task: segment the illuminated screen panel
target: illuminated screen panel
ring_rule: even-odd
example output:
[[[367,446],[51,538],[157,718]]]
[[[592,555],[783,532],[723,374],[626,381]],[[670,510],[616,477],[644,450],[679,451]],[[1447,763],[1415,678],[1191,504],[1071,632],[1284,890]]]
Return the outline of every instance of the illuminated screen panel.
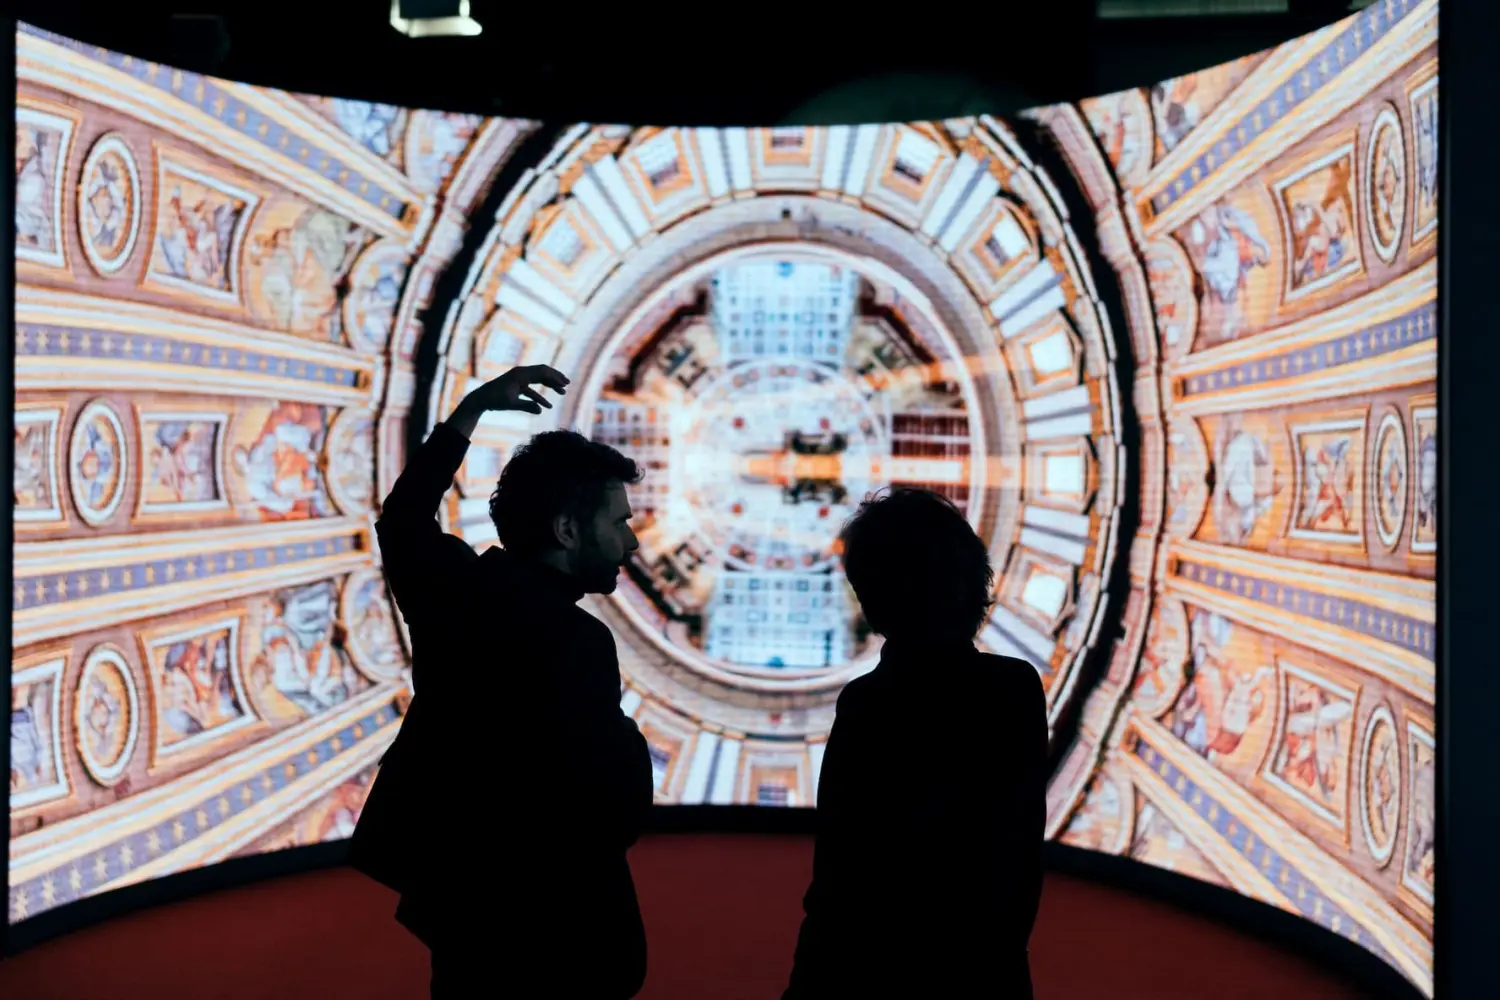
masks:
[[[1436,7],[1428,3],[1377,3],[1360,14],[1276,50],[1159,85],[1040,112],[1093,206],[1103,252],[1116,272],[1131,326],[1142,520],[1130,545],[1132,571],[1124,634],[1100,686],[1088,695],[1082,732],[1053,781],[1051,822],[1060,840],[1177,870],[1293,911],[1368,948],[1431,994],[1434,794],[1437,116]]]
[[[496,415],[484,421],[440,517],[478,548],[496,543],[486,501],[511,450],[546,426],[573,426],[632,455],[647,471],[632,497],[642,547],[617,593],[588,605],[616,633],[628,712],[650,742],[660,803],[810,806],[838,691],[879,657],[838,566],[836,529],[870,489],[919,484],[952,497],[990,547],[998,581],[980,645],[1036,665],[1064,756],[1048,792],[1052,837],[1172,869],[1292,911],[1360,943],[1431,993],[1436,371],[1436,3],[1393,0],[1277,49],[1159,85],[1017,116],[826,128],[705,129],[577,125],[527,149],[515,190],[490,191],[528,125],[285,94],[181,73],[23,29],[19,42],[16,573],[12,731],[11,920],[132,881],[241,854],[345,836],[409,696],[405,639],[380,577],[369,521],[401,464],[407,424],[430,427],[473,385],[518,363],[552,363],[575,387],[543,418]],[[487,232],[454,304],[429,302],[470,224]],[[421,338],[441,345],[426,412],[412,412]],[[913,719],[913,749],[942,768],[943,719]]]
[[[113,888],[233,857],[348,836],[407,698],[407,651],[377,563],[372,527],[375,506],[396,475],[415,386],[413,358],[435,281],[460,249],[469,215],[532,124],[293,95],[175,70],[23,27],[17,37],[15,523],[10,759],[9,919],[13,922]]]

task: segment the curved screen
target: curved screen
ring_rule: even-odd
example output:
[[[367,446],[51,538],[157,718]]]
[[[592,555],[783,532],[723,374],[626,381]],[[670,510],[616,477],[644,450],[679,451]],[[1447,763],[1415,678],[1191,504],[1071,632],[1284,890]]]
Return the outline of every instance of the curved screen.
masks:
[[[15,569],[11,750],[10,921],[130,883],[232,857],[347,836],[409,697],[406,639],[381,577],[371,518],[402,464],[408,437],[445,415],[469,387],[518,363],[551,363],[576,386],[545,419],[495,414],[482,424],[440,518],[477,547],[495,543],[486,500],[511,449],[547,425],[573,426],[628,453],[647,469],[632,498],[642,547],[618,592],[589,606],[617,635],[627,711],[650,742],[661,803],[810,806],[838,691],[879,656],[839,570],[834,535],[867,491],[904,482],[944,491],[990,545],[998,583],[982,646],[1032,662],[1043,677],[1061,762],[1049,790],[1050,836],[1171,869],[1288,909],[1362,944],[1431,993],[1436,371],[1436,4],[1393,0],[1277,49],[1162,84],[1017,116],[823,128],[563,128],[318,98],[200,77],[23,27],[18,37]],[[943,718],[912,719],[912,751],[943,767]]]

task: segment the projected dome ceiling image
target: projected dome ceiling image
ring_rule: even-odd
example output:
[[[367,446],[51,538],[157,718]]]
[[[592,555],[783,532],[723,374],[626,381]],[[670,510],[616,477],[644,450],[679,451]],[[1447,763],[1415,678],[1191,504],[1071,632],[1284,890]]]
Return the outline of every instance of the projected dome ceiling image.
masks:
[[[641,547],[614,594],[585,601],[617,637],[624,708],[649,740],[662,804],[811,806],[839,690],[880,655],[842,575],[836,535],[863,497],[887,485],[920,485],[951,497],[989,547],[997,580],[980,647],[1030,662],[1044,679],[1057,764],[1048,791],[1049,837],[1187,874],[1294,912],[1369,949],[1431,994],[1435,725],[1437,62],[1434,0],[1390,0],[1275,50],[1149,87],[998,118],[818,128],[554,127],[288,94],[184,73],[25,28],[18,37],[16,519],[12,717],[10,918],[13,922],[111,888],[234,856],[346,836],[411,696],[408,642],[382,579],[372,523],[408,449],[472,387],[519,364],[552,364],[573,382],[547,415],[495,414],[482,421],[439,520],[479,549],[497,543],[487,501],[508,456],[536,431],[570,426],[635,458],[645,474],[630,493]],[[911,753],[944,768],[947,719],[911,718]],[[527,712],[491,672],[473,682],[498,714]],[[501,793],[489,762],[474,767],[476,804]]]
[[[987,648],[1029,660],[1043,673],[1055,719],[1067,705],[1105,609],[1122,479],[1113,333],[1059,196],[1000,121],[739,131],[583,128],[564,138],[516,195],[454,312],[439,410],[446,411],[471,384],[515,364],[545,359],[575,378],[559,418],[634,457],[646,470],[632,497],[641,544],[625,586],[597,609],[620,638],[627,701],[657,751],[661,796],[672,802],[808,804],[839,688],[875,662],[879,641],[864,631],[834,550],[838,529],[868,493],[889,485],[921,485],[951,497],[990,546],[997,571],[996,607],[980,638]],[[484,503],[507,454],[536,428],[526,419],[499,417],[482,424],[448,511],[450,525],[481,546],[495,538]]]

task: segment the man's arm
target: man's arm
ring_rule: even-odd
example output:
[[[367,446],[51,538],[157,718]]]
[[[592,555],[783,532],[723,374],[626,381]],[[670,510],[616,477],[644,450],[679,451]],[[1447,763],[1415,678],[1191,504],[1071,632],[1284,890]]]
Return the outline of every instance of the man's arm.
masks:
[[[485,411],[510,410],[535,413],[551,406],[530,384],[537,383],[565,392],[566,377],[546,366],[530,366],[513,369],[467,394],[447,420],[437,426],[408,463],[384,503],[375,526],[385,570],[393,594],[408,623],[428,617],[428,611],[445,603],[444,585],[457,579],[457,571],[474,558],[473,550],[459,539],[445,536],[436,520],[438,510],[467,452],[471,437]]]
[[[623,847],[632,846],[638,839],[654,801],[654,777],[648,745],[635,722],[626,716],[616,704],[608,724],[601,727],[594,744],[593,757],[599,767],[586,777],[581,794],[582,801],[598,803],[598,818],[612,841]]]
[[[383,505],[375,526],[384,569],[395,601],[410,625],[421,627],[443,600],[436,591],[474,556],[473,550],[459,539],[445,536],[437,520],[438,509],[467,451],[469,440],[445,424],[439,424],[406,466]]]
[[[599,665],[599,674],[591,674],[581,690],[562,707],[559,745],[564,747],[564,801],[560,814],[566,828],[603,837],[621,847],[630,847],[638,838],[654,800],[654,778],[648,746],[636,723],[624,714],[620,706],[618,665],[613,637],[602,624],[590,634],[584,660]]]

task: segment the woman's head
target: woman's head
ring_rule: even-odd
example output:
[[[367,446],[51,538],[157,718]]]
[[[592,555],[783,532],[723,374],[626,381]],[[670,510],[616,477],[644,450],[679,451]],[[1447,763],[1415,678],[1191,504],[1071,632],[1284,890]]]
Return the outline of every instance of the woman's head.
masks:
[[[993,579],[987,548],[957,508],[947,498],[927,490],[897,488],[864,501],[840,534],[845,572],[871,628],[887,638],[944,639],[973,640],[990,608]]]

